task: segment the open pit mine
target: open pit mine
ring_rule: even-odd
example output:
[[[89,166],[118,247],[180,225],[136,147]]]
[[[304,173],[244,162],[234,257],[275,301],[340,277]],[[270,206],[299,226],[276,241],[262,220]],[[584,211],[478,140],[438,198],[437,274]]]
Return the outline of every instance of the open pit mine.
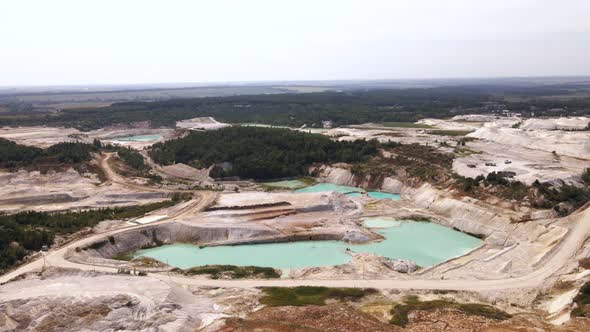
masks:
[[[0,331],[444,331],[590,331],[590,283],[590,209],[587,201],[559,200],[560,187],[586,196],[590,179],[590,131],[584,130],[590,121],[586,117],[529,119],[512,116],[469,115],[446,119],[427,119],[397,128],[376,123],[328,128],[277,129],[258,126],[237,127],[206,117],[179,121],[176,128],[122,127],[97,129],[84,132],[71,128],[45,127],[0,127],[0,139],[40,156],[29,164],[4,162],[0,177],[0,232],[37,232],[30,236],[7,240],[3,258],[0,280]],[[350,150],[355,142],[373,142],[371,155],[357,162],[339,160],[306,164],[303,174],[265,180],[236,175],[243,167],[232,161],[206,163],[195,159],[181,160],[186,149],[173,144],[191,143],[194,135],[232,135],[231,130],[250,130],[260,135],[289,133],[324,139]],[[87,159],[62,159],[63,154],[50,155],[54,144],[81,144],[89,150]]]

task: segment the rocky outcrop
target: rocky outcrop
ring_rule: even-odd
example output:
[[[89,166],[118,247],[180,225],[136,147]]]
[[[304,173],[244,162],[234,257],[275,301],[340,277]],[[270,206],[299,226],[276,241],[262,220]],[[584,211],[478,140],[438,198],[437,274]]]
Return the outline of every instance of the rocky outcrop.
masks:
[[[414,188],[404,185],[400,180],[390,177],[386,177],[378,189],[388,192],[401,194],[406,197],[419,207],[442,217],[437,222],[475,236],[486,238],[487,243],[500,246],[511,245],[514,240],[514,236],[509,236],[511,219],[520,220],[522,214],[503,208],[497,204],[489,204],[467,196],[461,197],[454,195],[452,191],[440,190],[429,184],[424,184],[418,188]],[[341,185],[360,186],[363,181],[353,176],[349,169],[340,167],[323,165],[312,170],[322,182],[328,182]],[[534,219],[539,219],[549,215],[539,212],[534,215]]]
[[[70,259],[75,260],[86,260],[92,257],[103,258],[111,258],[118,255],[134,251],[138,249],[174,243],[210,244],[218,242],[227,242],[261,238],[267,238],[281,235],[276,231],[272,231],[267,228],[241,227],[236,226],[224,227],[199,227],[177,223],[170,223],[145,228],[138,230],[131,230],[115,234],[97,241],[70,253]]]
[[[392,259],[384,258],[384,265],[397,272],[404,273],[411,273],[416,271],[420,268],[419,267],[415,262],[409,260],[403,259]]]
[[[315,167],[311,167],[309,172],[317,177],[320,182],[324,182],[331,183],[338,185],[351,186],[356,186],[357,184],[352,173],[348,168],[330,166],[324,165]]]
[[[529,149],[539,150],[549,152],[553,152],[557,155],[562,155],[577,158],[590,159],[590,132],[586,131],[550,131],[544,130],[528,131],[512,128],[505,128],[486,125],[472,133],[468,134],[467,137],[471,137],[491,141],[509,146],[520,146]]]
[[[403,189],[405,186],[402,182],[396,179],[390,177],[386,177],[383,182],[380,189],[384,191],[397,194],[401,193]]]
[[[353,175],[348,165],[335,165],[331,166],[325,165],[310,167],[310,173],[317,177],[320,182],[332,183],[337,185],[361,187],[361,188],[381,190],[392,193],[400,194],[405,185],[400,181],[394,178],[380,175]]]
[[[405,188],[403,194],[411,196],[415,204],[436,214],[446,218],[437,222],[442,224],[476,236],[485,237],[488,243],[500,246],[511,245],[511,239],[508,239],[508,232],[511,221],[510,216],[516,213],[497,207],[487,206],[482,202],[476,199],[469,197],[456,198],[451,192],[437,189],[428,184],[425,184],[418,188]]]

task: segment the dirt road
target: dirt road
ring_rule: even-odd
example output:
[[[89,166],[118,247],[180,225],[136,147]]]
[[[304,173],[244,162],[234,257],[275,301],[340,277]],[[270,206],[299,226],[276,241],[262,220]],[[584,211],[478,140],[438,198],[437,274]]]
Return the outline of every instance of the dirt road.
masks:
[[[216,192],[203,191],[197,193],[198,197],[191,200],[187,206],[180,210],[175,214],[161,220],[143,225],[131,226],[105,232],[88,237],[71,243],[59,249],[47,252],[44,256],[34,261],[24,265],[13,271],[4,275],[0,276],[0,284],[5,282],[24,273],[39,271],[45,266],[61,267],[66,268],[74,268],[82,270],[92,270],[108,272],[117,272],[117,268],[96,266],[76,263],[66,260],[65,256],[68,250],[85,245],[114,234],[131,230],[143,228],[165,223],[188,214],[192,214],[202,210],[214,202],[216,196]]]
[[[576,254],[590,236],[590,206],[567,217],[572,221],[573,227],[558,246],[554,252],[544,259],[537,269],[527,275],[511,278],[488,280],[476,280],[472,279],[448,280],[417,279],[409,280],[370,280],[366,279],[350,280],[293,280],[289,279],[267,280],[221,280],[192,278],[180,276],[172,276],[162,273],[150,273],[150,276],[180,284],[222,287],[229,287],[292,286],[360,287],[368,287],[386,289],[425,289],[466,290],[477,291],[522,288],[533,288],[542,286],[546,279],[558,273]],[[215,193],[205,191],[197,193],[201,197],[178,213],[163,220],[146,225],[134,226],[102,233],[77,241],[57,250],[49,252],[45,255],[45,259],[39,259],[23,266],[12,272],[0,277],[1,284],[21,274],[40,270],[46,264],[52,266],[85,270],[92,270],[108,272],[116,272],[117,268],[104,266],[95,266],[70,262],[64,258],[67,251],[119,232],[146,227],[156,224],[168,222],[183,215],[201,210],[213,202],[215,198]],[[112,172],[111,177],[114,181],[120,181],[119,176],[111,170],[107,163],[105,170]],[[100,162],[108,162],[109,155]]]
[[[545,259],[544,263],[532,273],[520,277],[489,280],[439,280],[425,279],[403,280],[371,280],[367,279],[349,280],[294,280],[288,279],[266,280],[225,280],[201,279],[178,276],[170,276],[164,273],[150,273],[150,276],[167,281],[171,281],[179,284],[224,287],[243,287],[280,286],[284,287],[297,286],[355,287],[368,287],[384,289],[431,289],[480,291],[491,290],[540,287],[546,279],[558,273],[578,251],[590,235],[590,207],[571,216],[575,225],[552,255]],[[97,235],[72,243],[65,247],[47,254],[45,260],[47,265],[84,270],[93,270],[107,272],[116,272],[117,268],[101,266],[96,266],[74,263],[66,260],[64,256],[68,249],[72,249],[121,231],[146,227],[145,225],[141,225],[113,231]],[[43,259],[39,259],[16,270],[0,277],[1,284],[21,274],[40,270],[43,266]],[[211,198],[208,193],[194,209],[204,208]],[[160,221],[152,224],[162,223],[168,221]]]

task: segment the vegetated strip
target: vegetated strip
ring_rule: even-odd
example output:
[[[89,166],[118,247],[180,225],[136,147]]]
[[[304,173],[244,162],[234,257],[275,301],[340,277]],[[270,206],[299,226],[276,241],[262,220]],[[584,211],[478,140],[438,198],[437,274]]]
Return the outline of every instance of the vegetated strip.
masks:
[[[465,136],[473,131],[469,130],[431,130],[427,132],[429,133],[428,134],[434,135],[445,136]]]
[[[428,311],[440,309],[451,309],[459,311],[467,315],[480,316],[496,320],[505,320],[511,318],[511,315],[503,311],[488,305],[473,303],[460,303],[448,300],[444,300],[420,301],[417,296],[407,296],[402,304],[395,304],[391,311],[392,317],[389,323],[403,327],[409,323],[409,319],[408,314],[413,311],[422,310],[426,310]]]
[[[246,95],[221,97],[174,99],[150,102],[123,102],[104,107],[91,107],[62,110],[57,113],[42,112],[27,102],[15,102],[6,104],[9,114],[0,114],[0,126],[48,125],[73,127],[85,131],[116,125],[126,125],[139,122],[149,122],[152,127],[174,127],[177,121],[197,117],[214,117],[220,121],[230,123],[256,123],[294,127],[298,128],[304,125],[311,127],[321,126],[322,121],[330,120],[336,126],[370,123],[385,123],[389,122],[410,123],[426,118],[446,118],[467,114],[497,114],[506,108],[525,116],[578,116],[590,114],[590,98],[570,98],[555,100],[537,97],[573,94],[573,90],[565,86],[541,87],[529,87],[465,85],[467,86],[395,89],[348,90],[344,92],[329,91],[325,92],[296,94]],[[518,96],[516,102],[502,96]]]
[[[508,174],[505,172],[491,172],[486,176],[480,175],[474,178],[466,177],[455,175],[456,189],[460,189],[466,194],[475,197],[481,196],[490,192],[501,198],[523,202],[525,201],[533,207],[544,209],[553,209],[559,216],[566,216],[590,201],[590,168],[586,168],[581,175],[581,182],[577,184],[569,184],[562,181],[558,182],[546,182],[542,183],[537,180],[530,186],[518,181],[507,178]],[[484,190],[480,184],[483,184]]]
[[[316,305],[325,305],[327,299],[332,299],[342,301],[357,301],[368,295],[377,293],[377,290],[370,288],[333,288],[323,287],[302,286],[298,287],[263,287],[262,290],[265,295],[260,299],[260,303],[270,306],[293,306]]]
[[[208,275],[213,279],[227,278],[230,279],[261,278],[265,279],[278,278],[281,276],[280,271],[270,267],[246,266],[224,265],[207,265],[203,266],[193,267],[185,270],[179,269],[173,269],[172,271],[181,273],[185,275]]]
[[[54,241],[56,235],[63,236],[72,234],[86,227],[92,227],[104,220],[114,220],[142,216],[148,212],[177,204],[173,199],[165,201],[136,206],[109,208],[78,212],[53,213],[28,211],[10,215],[0,215],[0,272],[12,267],[31,252],[39,250],[44,246],[50,246]]]
[[[56,165],[61,167],[74,166],[87,161],[91,160],[91,153],[99,151],[100,145],[70,142],[59,143],[51,146],[46,149],[42,149],[35,147],[21,145],[5,139],[0,138],[0,168],[17,169],[22,167],[27,168],[39,168],[42,170],[49,167],[55,167]]]

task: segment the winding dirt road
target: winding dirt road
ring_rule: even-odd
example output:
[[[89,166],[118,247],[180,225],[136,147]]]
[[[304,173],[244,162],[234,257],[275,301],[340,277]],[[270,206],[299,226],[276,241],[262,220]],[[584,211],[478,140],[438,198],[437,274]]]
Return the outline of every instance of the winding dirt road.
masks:
[[[562,269],[576,254],[590,236],[590,207],[586,206],[584,210],[579,210],[568,217],[572,222],[572,227],[553,253],[546,257],[537,269],[527,275],[511,278],[483,280],[471,279],[461,279],[439,280],[428,279],[396,280],[379,279],[375,280],[364,279],[350,280],[296,280],[286,279],[264,280],[222,280],[193,278],[163,273],[149,273],[150,276],[166,281],[171,281],[179,284],[222,287],[244,287],[279,286],[283,287],[298,286],[355,287],[367,287],[383,289],[427,289],[480,291],[522,288],[534,288],[542,286],[547,279],[559,273]],[[44,261],[42,258],[20,267],[14,271],[0,277],[1,284],[24,273],[42,270],[45,263],[49,266],[108,272],[118,272],[116,267],[96,266],[71,262],[64,258],[67,251],[120,232],[147,227],[167,222],[184,215],[202,210],[215,200],[215,193],[206,191],[198,192],[199,198],[178,213],[163,220],[146,225],[132,226],[95,235],[69,244],[59,249],[47,253]],[[108,156],[101,161],[106,163],[105,170],[110,170],[113,175],[113,180],[127,185],[127,182],[118,178],[119,176],[109,168]]]
[[[346,280],[295,280],[287,279],[265,280],[225,280],[201,279],[179,276],[169,275],[165,273],[150,273],[150,276],[166,281],[171,281],[179,284],[224,287],[244,287],[279,286],[283,287],[298,286],[355,287],[368,287],[384,289],[422,289],[465,290],[478,291],[523,288],[531,288],[540,287],[546,279],[558,273],[574,256],[590,236],[590,207],[571,216],[575,225],[560,244],[558,249],[544,261],[538,269],[531,273],[520,277],[488,280],[442,280],[422,279],[404,280],[368,279]],[[64,258],[67,250],[90,243],[106,236],[131,229],[138,229],[149,225],[140,225],[99,234],[77,241],[55,251],[49,252],[45,257],[46,265],[59,267],[108,272],[117,272],[117,267],[95,266],[70,262]],[[24,273],[38,271],[42,269],[44,263],[42,258],[0,277],[0,284],[5,282]],[[207,206],[214,198],[210,192],[203,192],[204,196],[197,205],[192,207],[190,211],[195,211]],[[166,222],[170,220],[164,220],[149,224],[152,225]]]

